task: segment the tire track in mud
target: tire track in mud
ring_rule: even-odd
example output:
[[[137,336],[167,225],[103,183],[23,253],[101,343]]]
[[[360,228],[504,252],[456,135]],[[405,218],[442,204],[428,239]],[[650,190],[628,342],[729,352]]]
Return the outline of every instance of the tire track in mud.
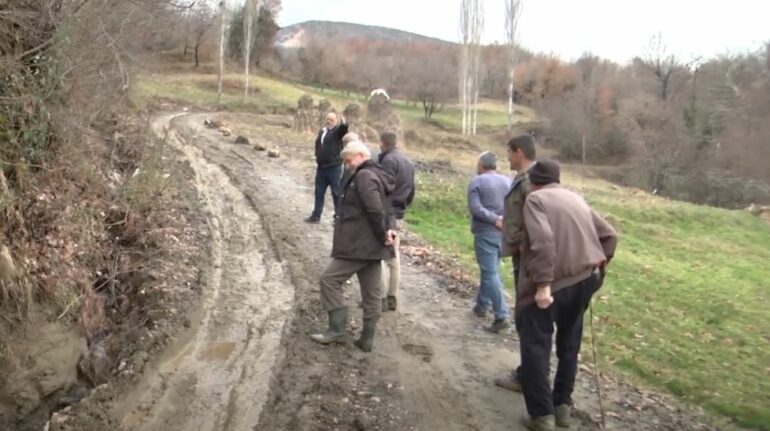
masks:
[[[210,265],[206,273],[203,303],[192,335],[172,348],[158,364],[154,373],[148,370],[143,380],[116,410],[125,428],[140,430],[251,430],[258,422],[263,404],[267,399],[273,369],[279,356],[281,335],[290,313],[294,290],[279,259],[273,252],[260,218],[249,201],[221,167],[206,160],[201,149],[189,144],[174,130],[168,129],[175,116],[169,115],[157,119],[153,126],[154,132],[165,139],[195,171],[195,184],[207,218],[212,240]]]

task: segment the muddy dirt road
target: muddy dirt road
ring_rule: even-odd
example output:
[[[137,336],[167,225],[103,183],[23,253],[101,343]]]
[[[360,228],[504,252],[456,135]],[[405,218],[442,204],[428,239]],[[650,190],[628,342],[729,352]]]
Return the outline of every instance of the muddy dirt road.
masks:
[[[191,320],[197,321],[193,336],[168,352],[155,373],[142,382],[126,404],[131,407],[124,415],[123,423],[126,427],[140,430],[173,429],[251,429],[259,419],[261,407],[267,399],[271,373],[276,363],[282,330],[286,322],[294,295],[292,283],[288,282],[282,266],[272,251],[258,215],[240,190],[231,182],[221,168],[206,161],[199,148],[182,144],[173,130],[168,137],[168,143],[178,148],[195,173],[195,183],[207,217],[211,234],[210,265],[206,275],[204,296],[200,314]],[[159,119],[158,127],[167,124],[171,117]]]
[[[399,312],[383,315],[372,354],[363,354],[352,345],[324,347],[311,342],[307,334],[325,327],[327,317],[320,307],[316,279],[328,261],[332,232],[328,214],[319,226],[302,223],[312,204],[312,159],[304,138],[289,132],[282,117],[236,115],[237,132],[283,153],[280,158],[271,158],[203,126],[207,114],[170,114],[157,117],[153,128],[160,136],[168,130],[168,142],[196,172],[195,184],[212,233],[211,264],[206,272],[204,301],[188,335],[179,340],[152,369],[148,369],[141,384],[113,410],[126,429],[145,430],[426,430],[518,430],[523,404],[522,396],[494,387],[491,379],[518,363],[514,333],[494,335],[481,330],[488,323],[471,315],[468,300],[449,293],[438,277],[408,263],[404,264]],[[660,408],[645,408],[651,420],[639,420],[641,408],[629,415],[621,411],[612,417],[625,429],[709,429],[692,423],[676,427],[674,419],[659,419]],[[590,417],[597,412],[589,383],[581,380],[576,398],[577,407],[586,412],[573,429],[597,429]],[[351,339],[361,321],[357,283],[352,279],[346,292],[351,314]]]

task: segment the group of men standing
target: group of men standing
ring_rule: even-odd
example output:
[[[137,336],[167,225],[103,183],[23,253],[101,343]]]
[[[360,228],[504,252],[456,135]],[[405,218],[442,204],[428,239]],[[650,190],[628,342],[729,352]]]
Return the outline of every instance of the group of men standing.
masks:
[[[520,341],[521,365],[495,381],[498,386],[523,393],[527,411],[523,421],[527,429],[540,431],[569,426],[574,385],[583,327],[583,316],[593,295],[603,283],[606,266],[612,258],[618,242],[614,229],[592,209],[581,196],[560,186],[560,166],[552,160],[536,161],[535,141],[530,135],[521,135],[508,142],[509,167],[517,173],[512,180],[497,172],[497,160],[492,152],[481,153],[477,166],[478,174],[468,186],[468,200],[475,251],[480,271],[480,286],[472,312],[482,318],[491,310],[495,316],[489,331],[500,332],[511,326],[499,269],[501,257],[512,257],[516,301],[514,322]],[[345,341],[348,308],[344,305],[343,285],[355,273],[358,277],[361,288],[364,322],[360,337],[355,343],[362,351],[371,351],[380,312],[396,310],[400,271],[398,247],[404,216],[414,197],[414,166],[398,149],[397,135],[387,132],[380,136],[380,153],[375,162],[369,149],[335,114],[329,114],[315,144],[317,165],[315,209],[306,222],[319,223],[326,189],[331,187],[335,205],[332,259],[320,278],[321,300],[329,319],[327,331],[310,336],[316,342],[327,344]],[[558,363],[553,386],[549,384],[549,367],[555,325]]]
[[[572,399],[583,329],[583,317],[594,293],[600,288],[604,278],[606,266],[613,257],[617,243],[617,235],[613,228],[589,206],[581,196],[560,186],[560,166],[552,160],[536,161],[535,141],[530,135],[521,135],[509,141],[507,150],[510,168],[517,172],[512,182],[496,172],[496,162],[492,153],[483,153],[479,158],[478,175],[469,185],[468,198],[481,278],[480,288],[473,311],[477,316],[484,316],[491,305],[496,318],[490,329],[495,333],[507,327],[507,307],[498,286],[502,286],[498,272],[500,256],[512,257],[515,294],[515,326],[519,335],[521,365],[495,381],[497,386],[523,393],[527,411],[522,423],[530,430],[544,431],[570,426]],[[553,386],[549,382],[550,359],[555,325],[556,329],[556,352],[558,360]]]
[[[315,194],[315,207],[307,222],[318,223],[322,214],[326,189],[331,187],[335,210],[332,259],[320,278],[322,304],[328,313],[329,323],[326,331],[310,337],[323,345],[345,341],[348,310],[344,303],[343,285],[352,275],[357,275],[361,289],[364,322],[360,338],[354,343],[363,351],[371,352],[380,312],[397,310],[397,296],[400,280],[399,232],[403,227],[403,219],[415,193],[413,164],[399,151],[397,134],[385,131],[380,137],[380,152],[375,163],[369,148],[353,133],[349,133],[344,117],[340,123],[335,113],[329,113],[326,118],[326,125],[319,133],[315,143],[317,167]]]

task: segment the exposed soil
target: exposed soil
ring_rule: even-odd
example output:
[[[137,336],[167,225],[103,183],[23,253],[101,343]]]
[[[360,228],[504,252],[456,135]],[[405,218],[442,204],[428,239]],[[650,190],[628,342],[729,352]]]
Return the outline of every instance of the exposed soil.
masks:
[[[47,380],[63,388],[42,400],[37,408],[11,429],[22,431],[43,429],[89,431],[120,429],[119,425],[107,409],[114,400],[136,385],[146,368],[154,370],[153,359],[165,351],[170,341],[191,326],[191,318],[196,312],[204,280],[199,268],[208,265],[209,231],[206,227],[206,220],[196,206],[197,192],[188,179],[194,177],[193,169],[170,152],[164,160],[166,190],[157,200],[155,207],[132,245],[118,250],[121,259],[130,259],[130,264],[124,265],[125,273],[120,273],[114,301],[107,302],[106,309],[112,323],[105,344],[104,368],[107,382],[91,390],[89,379],[80,372],[80,379],[75,379],[77,359],[85,350],[85,340],[68,343],[76,349],[74,361],[58,352],[68,352],[61,348],[40,350],[35,356],[34,367],[27,369],[27,375],[33,374],[48,362],[63,371],[48,376]],[[47,318],[48,323],[36,323],[39,339],[28,333],[26,339],[35,339],[38,345],[55,345],[58,328],[63,320],[54,315]],[[74,334],[80,333],[77,323],[72,321]],[[122,229],[120,237],[125,237],[132,230]],[[25,346],[33,344],[26,340]]]

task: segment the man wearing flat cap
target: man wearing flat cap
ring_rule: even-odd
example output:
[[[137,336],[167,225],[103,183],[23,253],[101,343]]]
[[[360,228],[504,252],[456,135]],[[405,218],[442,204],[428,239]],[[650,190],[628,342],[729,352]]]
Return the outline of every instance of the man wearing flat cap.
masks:
[[[532,166],[529,172],[531,190],[525,202],[523,211],[525,228],[520,279],[517,287],[516,324],[520,339],[521,367],[520,379],[528,415],[523,420],[525,426],[532,431],[553,430],[555,425],[567,428],[571,414],[572,395],[577,369],[577,360],[582,337],[583,317],[593,295],[601,285],[605,267],[614,254],[617,243],[617,235],[613,228],[592,209],[581,196],[560,186],[560,167],[555,161],[543,160]],[[556,349],[558,362],[553,389],[549,383],[549,363],[555,324],[556,330]]]

